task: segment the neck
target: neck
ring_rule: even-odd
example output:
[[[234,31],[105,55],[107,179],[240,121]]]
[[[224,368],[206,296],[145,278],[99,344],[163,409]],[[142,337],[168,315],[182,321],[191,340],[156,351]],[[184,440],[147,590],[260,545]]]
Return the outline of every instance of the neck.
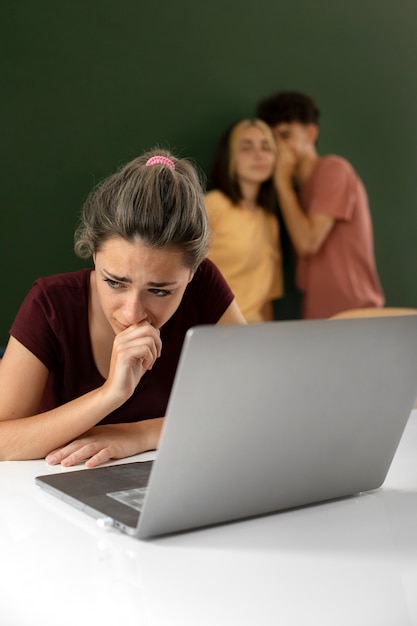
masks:
[[[240,202],[241,206],[247,209],[252,210],[256,209],[257,205],[257,199],[260,187],[260,185],[256,183],[244,182],[240,181],[239,185],[242,194],[242,198]]]

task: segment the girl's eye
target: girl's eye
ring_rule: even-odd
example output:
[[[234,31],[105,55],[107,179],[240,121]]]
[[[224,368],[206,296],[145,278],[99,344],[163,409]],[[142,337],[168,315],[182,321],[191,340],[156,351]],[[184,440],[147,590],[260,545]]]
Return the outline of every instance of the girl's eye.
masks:
[[[118,289],[122,287],[122,285],[120,282],[113,280],[109,278],[104,279],[104,281],[113,289]]]
[[[172,292],[168,290],[162,289],[150,289],[149,292],[159,297],[165,297],[171,295]]]

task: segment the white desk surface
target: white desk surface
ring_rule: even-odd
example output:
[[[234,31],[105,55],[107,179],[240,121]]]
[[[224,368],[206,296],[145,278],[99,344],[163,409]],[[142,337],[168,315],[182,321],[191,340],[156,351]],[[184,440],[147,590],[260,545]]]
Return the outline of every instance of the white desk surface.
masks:
[[[373,493],[283,513],[145,542],[111,531],[99,529],[94,519],[42,491],[34,482],[34,476],[63,469],[48,467],[44,461],[0,462],[0,622],[2,626],[130,625],[161,626],[300,626],[304,624],[326,626],[417,626],[417,411],[413,411],[384,485]]]

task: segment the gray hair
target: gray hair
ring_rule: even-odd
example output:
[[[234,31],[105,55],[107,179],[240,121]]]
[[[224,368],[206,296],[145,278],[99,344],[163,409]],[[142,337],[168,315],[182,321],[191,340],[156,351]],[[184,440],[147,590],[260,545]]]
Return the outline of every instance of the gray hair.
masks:
[[[81,258],[91,258],[108,239],[120,237],[128,241],[139,239],[143,244],[152,248],[178,248],[183,252],[185,265],[194,271],[206,256],[209,243],[209,228],[204,199],[204,193],[197,169],[187,160],[176,158],[168,150],[154,149],[136,158],[122,167],[95,187],[90,193],[82,209],[80,223],[75,233],[75,253]],[[174,168],[163,164],[145,165],[152,156],[162,156],[172,160]]]

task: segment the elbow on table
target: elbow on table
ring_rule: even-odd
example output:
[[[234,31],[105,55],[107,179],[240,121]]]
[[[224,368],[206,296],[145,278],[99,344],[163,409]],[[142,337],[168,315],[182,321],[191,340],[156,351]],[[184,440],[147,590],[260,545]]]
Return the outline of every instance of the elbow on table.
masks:
[[[21,431],[14,432],[13,429],[14,424],[11,425],[9,421],[0,421],[0,462],[5,461],[15,461],[38,460],[46,457],[45,450],[42,449],[42,446],[34,446],[32,441],[22,438]]]

